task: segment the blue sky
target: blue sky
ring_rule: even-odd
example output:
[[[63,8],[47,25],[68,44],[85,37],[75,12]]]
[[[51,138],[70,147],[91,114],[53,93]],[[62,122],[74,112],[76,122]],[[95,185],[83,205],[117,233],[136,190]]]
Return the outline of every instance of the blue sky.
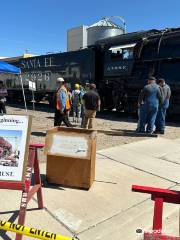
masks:
[[[0,11],[1,21],[0,27],[1,31],[0,38],[0,56],[14,56],[23,54],[27,48],[33,54],[44,54],[53,51],[66,51],[66,45],[67,29],[81,25],[90,25],[105,16],[119,15],[125,18],[128,32],[155,28],[159,29],[167,27],[180,27],[180,0],[153,0],[149,1],[141,0],[93,0],[89,1],[77,0],[69,0],[64,1],[60,0],[8,0],[4,1],[1,1]]]
[[[22,135],[22,131],[20,130],[1,130],[0,128],[0,137],[21,137]]]

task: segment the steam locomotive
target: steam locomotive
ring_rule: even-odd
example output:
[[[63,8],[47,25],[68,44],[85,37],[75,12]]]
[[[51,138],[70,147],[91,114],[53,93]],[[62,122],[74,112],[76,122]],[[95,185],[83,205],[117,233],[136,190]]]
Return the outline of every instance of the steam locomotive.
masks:
[[[164,78],[171,88],[172,94],[169,112],[172,114],[180,114],[180,28],[171,29],[142,31],[124,34],[98,41],[93,46],[77,51],[44,55],[20,59],[14,64],[22,69],[23,82],[26,89],[26,98],[31,99],[31,93],[28,89],[28,82],[33,80],[36,84],[35,100],[40,101],[45,95],[51,103],[56,87],[56,79],[60,76],[65,79],[69,87],[73,88],[75,83],[83,84],[87,82],[91,82],[96,83],[102,102],[102,108],[107,109],[114,109],[130,113],[137,111],[137,99],[140,91],[146,83],[147,76],[154,76],[157,78]],[[8,88],[9,94],[15,97],[21,96],[20,82],[15,79],[6,79],[6,84]]]

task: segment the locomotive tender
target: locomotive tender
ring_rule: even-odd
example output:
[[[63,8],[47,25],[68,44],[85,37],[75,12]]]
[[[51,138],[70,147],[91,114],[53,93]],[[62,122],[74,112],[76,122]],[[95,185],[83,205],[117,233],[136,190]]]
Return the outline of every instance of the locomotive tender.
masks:
[[[44,55],[27,58],[18,60],[15,64],[22,69],[23,80],[26,90],[27,97],[30,96],[28,89],[28,81],[35,81],[37,90],[35,93],[36,100],[39,101],[46,95],[49,101],[52,102],[52,97],[56,89],[56,79],[60,76],[64,78],[69,85],[73,88],[75,83],[79,83],[92,82],[96,83],[98,90],[102,100],[102,107],[106,109],[111,109],[116,108],[116,110],[131,113],[137,111],[137,99],[140,91],[146,83],[147,76],[154,76],[157,78],[164,78],[171,88],[172,94],[169,111],[172,114],[180,114],[180,35],[180,28],[173,28],[175,29],[153,30],[129,33],[97,41],[93,46],[77,51]],[[7,79],[6,83],[10,94],[18,96],[17,92],[21,90],[19,82],[15,79],[11,81]]]
[[[21,68],[22,74],[23,86],[24,84],[26,98],[28,101],[32,100],[32,93],[29,89],[29,81],[34,82],[36,86],[36,90],[34,93],[35,99],[37,102],[41,101],[45,96],[51,104],[57,87],[56,82],[57,77],[63,77],[69,85],[69,87],[74,87],[74,83],[78,82],[82,84],[84,82],[88,80],[93,81],[94,77],[94,52],[89,49],[86,49],[82,51],[77,51],[44,55],[25,58],[20,58],[17,62],[13,62],[13,64]],[[21,81],[15,76],[6,79],[6,85],[8,89],[8,95],[10,99],[22,99]]]

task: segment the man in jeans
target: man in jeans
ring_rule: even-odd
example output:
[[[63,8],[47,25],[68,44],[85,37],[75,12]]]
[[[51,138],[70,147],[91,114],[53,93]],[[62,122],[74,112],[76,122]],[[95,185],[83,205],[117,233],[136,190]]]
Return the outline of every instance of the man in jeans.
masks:
[[[140,110],[140,121],[139,132],[145,132],[145,127],[147,123],[146,133],[152,134],[153,133],[156,117],[158,110],[159,104],[163,103],[162,102],[162,96],[160,88],[156,83],[156,79],[154,77],[150,77],[147,79],[148,83],[143,89],[140,95],[139,100],[139,104],[141,105]]]
[[[96,90],[96,85],[94,84],[90,84],[89,88],[91,89],[88,92],[84,94],[83,99],[85,107],[85,114],[84,118],[83,127],[84,128],[92,129],[93,127],[93,123],[96,116],[96,111],[99,111],[100,109],[100,99],[99,95]]]
[[[171,96],[171,92],[170,88],[166,83],[164,79],[159,79],[158,82],[159,85],[162,93],[163,101],[161,105],[159,105],[158,111],[155,124],[156,126],[156,133],[164,134],[165,130],[165,126],[166,110],[168,109],[169,105],[169,101]]]

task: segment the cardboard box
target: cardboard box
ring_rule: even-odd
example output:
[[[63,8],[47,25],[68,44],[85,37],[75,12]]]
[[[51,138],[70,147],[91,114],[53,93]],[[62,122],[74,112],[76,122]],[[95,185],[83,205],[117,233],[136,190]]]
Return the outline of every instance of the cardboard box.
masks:
[[[66,186],[73,187],[88,189],[90,188],[95,178],[95,171],[96,149],[96,144],[97,132],[94,130],[90,130],[74,128],[57,127],[48,131],[47,134],[45,148],[45,152],[47,155],[47,166],[46,171],[47,181],[51,183],[61,184]]]

